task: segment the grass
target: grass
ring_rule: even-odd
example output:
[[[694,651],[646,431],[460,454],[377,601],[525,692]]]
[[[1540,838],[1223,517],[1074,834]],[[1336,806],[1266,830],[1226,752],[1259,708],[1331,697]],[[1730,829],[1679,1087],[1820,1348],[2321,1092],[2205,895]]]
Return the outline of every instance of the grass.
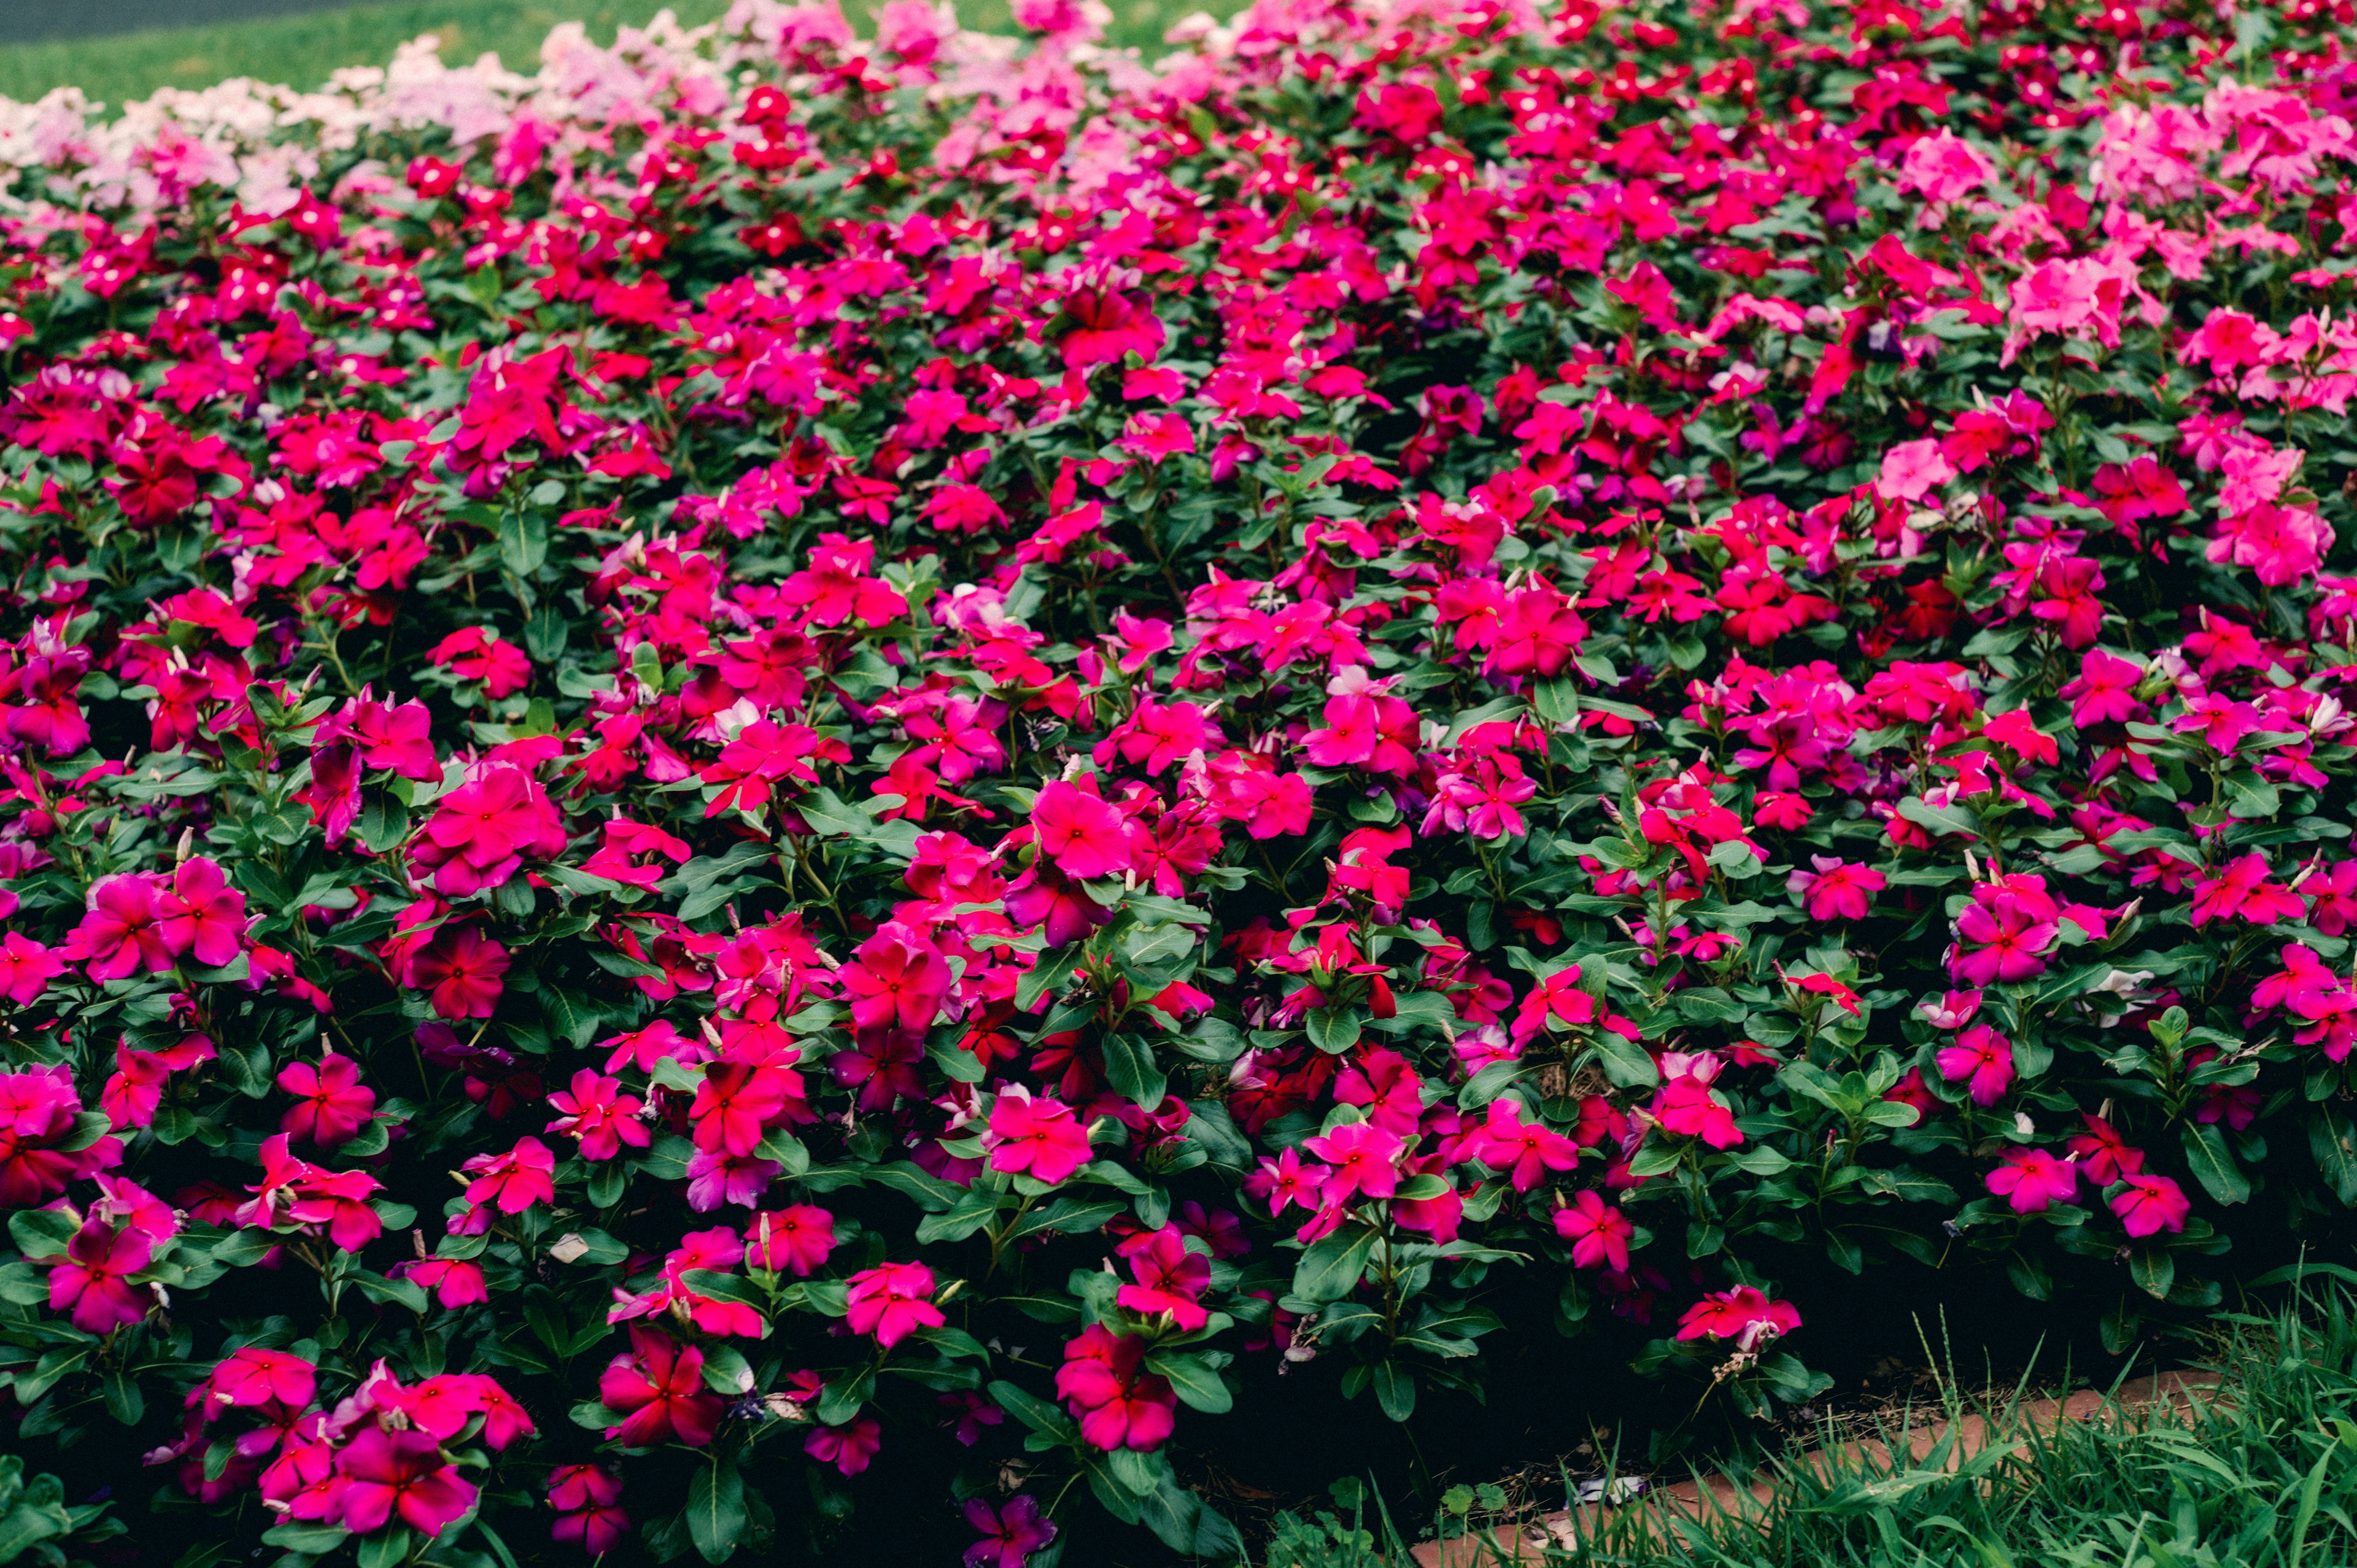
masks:
[[[663,6],[662,0],[400,0],[325,12],[108,37],[67,38],[0,48],[0,96],[29,102],[59,85],[79,85],[91,99],[117,106],[167,86],[195,89],[240,76],[313,89],[342,66],[387,63],[398,45],[425,33],[437,35],[443,59],[457,64],[493,51],[511,69],[528,71],[537,67],[541,41],[558,22],[582,20],[597,42],[610,42],[619,26],[645,24]],[[1110,42],[1151,49],[1178,17],[1200,7],[1224,16],[1237,7],[1237,0],[1114,0]],[[1008,27],[1007,0],[966,0],[957,10],[966,27],[1003,30]],[[669,8],[688,26],[715,20],[726,11],[727,0],[671,0]],[[866,7],[850,0],[845,12],[860,20]]]
[[[1975,1411],[2021,1444],[1995,1443],[1963,1462],[1935,1447],[1921,1463],[1875,1461],[1868,1454],[1803,1466],[1796,1452],[1779,1465],[1772,1500],[1666,1528],[1634,1507],[1617,1510],[1577,1549],[1547,1552],[1544,1568],[2326,1568],[2357,1557],[2357,1300],[2338,1287],[2269,1316],[2224,1316],[2212,1365],[2227,1384],[2227,1397],[2177,1414],[2158,1407],[2040,1432],[2013,1415],[2014,1400],[1970,1402],[1950,1390],[1947,1415]],[[1407,1545],[1379,1502],[1347,1482],[1336,1492],[1343,1510],[1306,1520],[1285,1514],[1263,1559],[1265,1568],[1367,1568],[1408,1563]],[[1483,1552],[1484,1566],[1514,1561],[1508,1552]],[[1830,1431],[1818,1440],[1833,1451],[1845,1434]]]

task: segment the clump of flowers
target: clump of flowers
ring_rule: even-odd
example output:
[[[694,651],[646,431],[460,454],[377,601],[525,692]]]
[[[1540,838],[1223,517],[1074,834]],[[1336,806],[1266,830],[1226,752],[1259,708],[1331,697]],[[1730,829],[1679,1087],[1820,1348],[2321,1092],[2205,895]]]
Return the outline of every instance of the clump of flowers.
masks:
[[[900,0],[860,35],[832,5],[741,0],[719,27],[554,34],[533,77],[416,49],[314,95],[237,83],[98,115],[71,91],[0,111],[0,1335],[12,1444],[216,1549],[396,1561],[791,1556],[931,1464],[975,1568],[1120,1553],[1097,1532],[1133,1524],[1207,1559],[1242,1542],[1169,1457],[1287,1386],[1405,1422],[1480,1385],[1485,1338],[1570,1332],[1741,1412],[1813,1399],[1815,1303],[1919,1273],[2180,1318],[2222,1290],[2254,1212],[2308,1229],[2357,1201],[2354,822],[2357,485],[2333,433],[2357,392],[2348,45],[2330,10],[1706,5],[1663,24],[1587,1],[1433,9],[1264,0],[1148,65],[1103,46],[1099,7],[1026,0],[1006,39]]]

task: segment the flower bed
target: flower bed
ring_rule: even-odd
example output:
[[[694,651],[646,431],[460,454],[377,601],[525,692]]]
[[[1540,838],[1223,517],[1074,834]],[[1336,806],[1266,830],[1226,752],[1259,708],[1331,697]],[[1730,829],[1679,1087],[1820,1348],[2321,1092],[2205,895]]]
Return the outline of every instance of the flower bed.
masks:
[[[1261,6],[1152,67],[1098,48],[1088,6],[1030,0],[1016,42],[896,0],[864,42],[830,9],[746,2],[718,31],[554,37],[537,77],[443,69],[423,50],[312,96],[237,83],[92,123],[71,94],[1,112],[5,798],[0,1366],[17,1445],[55,1469],[205,1516],[198,1539],[390,1564],[800,1550],[841,1530],[879,1453],[898,1449],[977,1532],[968,1563],[1046,1564],[1093,1509],[1211,1557],[1237,1540],[1168,1462],[1291,1371],[1397,1420],[1480,1382],[1482,1347],[1566,1331],[1756,1410],[1813,1395],[1808,1316],[1854,1277],[1998,1261],[2025,1296],[2101,1292],[2111,1336],[2212,1303],[2233,1230],[2326,1234],[2357,1197],[2349,787],[2357,583],[2327,571],[2352,491],[2349,67],[2332,7],[1923,7]]]

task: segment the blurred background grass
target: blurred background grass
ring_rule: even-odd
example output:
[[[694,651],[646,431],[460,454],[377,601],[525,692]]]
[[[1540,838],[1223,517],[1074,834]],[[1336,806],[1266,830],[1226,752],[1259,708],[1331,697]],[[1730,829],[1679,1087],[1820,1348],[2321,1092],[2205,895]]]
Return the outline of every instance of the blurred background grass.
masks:
[[[29,102],[59,85],[74,85],[114,108],[166,86],[199,88],[239,75],[313,89],[341,67],[388,62],[397,46],[425,32],[437,35],[443,59],[458,64],[492,51],[511,70],[535,70],[541,43],[552,27],[565,20],[584,21],[596,42],[609,43],[619,27],[643,25],[663,7],[662,0],[395,0],[279,17],[0,47],[0,95]],[[1168,27],[1194,9],[1224,16],[1238,8],[1239,0],[1109,0],[1114,14],[1109,41],[1153,50]],[[965,27],[1003,30],[1008,27],[1007,0],[958,0],[957,14]],[[688,26],[717,19],[727,0],[671,0],[669,8]],[[866,6],[848,0],[845,12],[862,23]]]

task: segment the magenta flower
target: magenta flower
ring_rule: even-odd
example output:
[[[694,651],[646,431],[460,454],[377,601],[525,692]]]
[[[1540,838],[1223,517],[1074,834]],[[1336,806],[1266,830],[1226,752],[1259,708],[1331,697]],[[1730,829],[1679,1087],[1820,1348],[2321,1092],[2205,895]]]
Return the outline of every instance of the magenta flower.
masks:
[[[478,1487],[457,1475],[433,1437],[420,1431],[387,1432],[373,1425],[363,1430],[337,1455],[336,1469],[343,1483],[341,1524],[357,1534],[371,1533],[396,1519],[430,1540],[468,1512],[477,1503]]]
[[[873,1335],[880,1347],[888,1349],[924,1326],[942,1327],[946,1319],[930,1299],[935,1287],[931,1270],[920,1262],[888,1263],[850,1275],[848,1323],[855,1333]]]
[[[1706,1295],[1681,1316],[1675,1337],[1681,1342],[1706,1337],[1736,1339],[1739,1349],[1749,1350],[1762,1343],[1790,1334],[1802,1326],[1800,1311],[1791,1304],[1772,1301],[1756,1287],[1743,1286]]]
[[[1302,1146],[1331,1166],[1324,1179],[1322,1197],[1324,1205],[1338,1208],[1358,1196],[1379,1199],[1393,1197],[1398,1187],[1397,1161],[1405,1147],[1399,1136],[1368,1122],[1350,1122],[1335,1127],[1331,1132],[1305,1140]]]
[[[1939,1050],[1934,1059],[1943,1078],[1951,1082],[1964,1082],[1973,1103],[1985,1107],[1994,1104],[2005,1095],[2016,1074],[2010,1039],[1986,1025],[1975,1025],[1959,1035],[1955,1045]]]
[[[1793,870],[1787,880],[1788,890],[1803,898],[1808,914],[1813,920],[1863,919],[1868,916],[1872,895],[1888,886],[1883,874],[1867,866],[1844,862],[1837,857],[1812,856],[1813,871]]]
[[[247,926],[243,895],[229,886],[219,864],[200,855],[182,863],[175,872],[171,886],[158,894],[156,901],[162,939],[175,954],[188,953],[199,963],[215,969],[231,962],[241,950]]]
[[[1585,1189],[1574,1195],[1571,1202],[1555,1211],[1551,1220],[1558,1236],[1573,1244],[1572,1262],[1577,1267],[1607,1267],[1624,1273],[1628,1269],[1634,1226],[1618,1206],[1607,1202],[1598,1192]]]
[[[2190,1203],[2177,1182],[2170,1178],[2156,1175],[2131,1174],[2121,1176],[2122,1189],[2109,1197],[2109,1206],[2131,1238],[2141,1238],[2162,1232],[2181,1233],[2190,1214]]]
[[[2017,1148],[2006,1151],[2001,1164],[1985,1176],[1986,1188],[1992,1195],[2007,1198],[2014,1212],[2021,1214],[2040,1213],[2057,1203],[2068,1203],[2075,1196],[2078,1181],[2078,1167],[2042,1149]]]
[[[996,1510],[982,1498],[970,1498],[964,1506],[965,1520],[983,1538],[966,1549],[963,1561],[965,1568],[1023,1568],[1030,1553],[1046,1546],[1057,1537],[1057,1527],[1041,1513],[1033,1497],[1020,1493]]]
[[[1090,1133],[1070,1107],[1048,1097],[1034,1098],[1019,1085],[1002,1090],[993,1105],[988,1121],[991,1146],[988,1164],[993,1170],[1028,1176],[1049,1186],[1060,1185],[1090,1161]]]

